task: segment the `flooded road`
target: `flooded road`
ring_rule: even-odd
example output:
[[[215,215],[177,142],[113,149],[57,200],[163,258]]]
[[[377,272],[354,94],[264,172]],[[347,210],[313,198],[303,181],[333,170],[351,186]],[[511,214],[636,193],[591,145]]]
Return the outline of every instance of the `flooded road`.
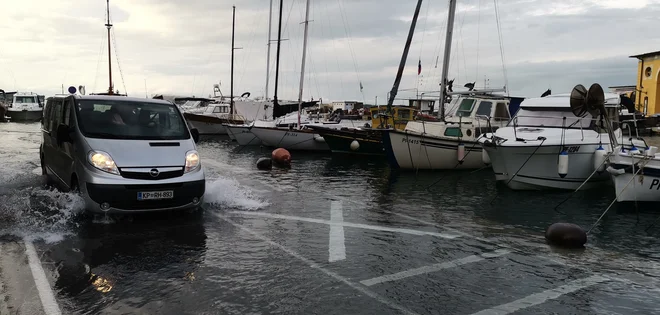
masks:
[[[0,124],[0,285],[4,302],[0,314],[451,314],[660,314],[660,226],[648,228],[660,214],[652,209],[638,212],[626,207],[614,208],[591,234],[586,250],[570,251],[546,246],[543,236],[546,226],[559,221],[573,222],[589,229],[615,196],[611,187],[576,194],[556,212],[552,208],[569,194],[565,192],[515,192],[496,184],[491,171],[398,173],[390,170],[382,159],[359,159],[293,152],[292,170],[257,171],[254,162],[271,151],[238,147],[224,138],[203,140],[199,149],[208,180],[204,209],[196,213],[169,213],[121,217],[83,216],[80,197],[42,187],[38,160],[39,124]]]

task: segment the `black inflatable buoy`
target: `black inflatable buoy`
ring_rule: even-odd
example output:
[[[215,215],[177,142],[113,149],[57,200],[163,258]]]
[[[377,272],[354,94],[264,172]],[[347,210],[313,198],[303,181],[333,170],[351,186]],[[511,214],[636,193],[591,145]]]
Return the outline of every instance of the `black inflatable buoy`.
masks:
[[[548,243],[565,248],[583,248],[587,241],[587,233],[578,225],[570,223],[555,223],[548,227],[545,233],[545,237]]]
[[[263,158],[259,158],[257,162],[257,168],[260,170],[271,170],[272,168],[272,160],[271,158],[261,157]]]

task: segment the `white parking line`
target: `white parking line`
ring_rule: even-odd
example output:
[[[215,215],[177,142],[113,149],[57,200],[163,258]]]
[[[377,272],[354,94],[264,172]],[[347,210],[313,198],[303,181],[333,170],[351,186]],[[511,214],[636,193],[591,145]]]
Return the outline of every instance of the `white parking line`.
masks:
[[[332,262],[346,259],[346,257],[344,227],[340,225],[330,225],[329,244],[329,257],[328,261]],[[338,223],[343,223],[343,209],[341,201],[331,201],[331,222]]]
[[[278,248],[283,251],[306,264],[311,268],[316,269],[333,278],[347,285],[365,295],[370,297],[391,308],[399,311],[405,314],[417,314],[413,312],[361,286],[334,272],[320,266],[316,263],[304,257],[292,250],[254,231],[235,222],[221,214],[216,213],[216,216],[234,226],[273,246]]]
[[[542,304],[549,300],[557,298],[565,294],[571,293],[585,288],[611,279],[598,275],[594,275],[589,277],[572,281],[557,288],[530,295],[526,297],[506,304],[501,305],[472,314],[473,315],[503,315],[510,314],[523,309]]]
[[[335,222],[326,220],[283,215],[257,212],[243,211],[232,211],[228,213],[252,216],[263,217],[275,219],[281,219],[298,221],[314,223],[347,227],[388,232],[409,234],[414,235],[422,236],[426,235],[439,237],[447,239],[454,239],[460,237],[460,235],[432,232],[401,228],[393,228],[381,226],[343,222]]]
[[[371,286],[382,283],[399,280],[410,277],[438,271],[467,264],[481,261],[490,258],[494,258],[508,254],[511,251],[504,249],[499,249],[492,252],[484,253],[480,255],[474,255],[450,261],[404,271],[393,274],[378,277],[361,281],[361,283],[366,286]]]
[[[38,258],[36,250],[34,246],[29,240],[25,239],[24,242],[29,265],[36,285],[43,308],[46,315],[61,315],[61,311],[55,299],[54,295],[42,266],[39,258]]]

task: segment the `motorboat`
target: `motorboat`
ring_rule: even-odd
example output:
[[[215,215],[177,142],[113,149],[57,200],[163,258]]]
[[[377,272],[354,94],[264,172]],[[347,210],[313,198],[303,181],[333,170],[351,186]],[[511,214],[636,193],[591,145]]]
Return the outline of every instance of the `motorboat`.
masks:
[[[42,117],[44,104],[40,95],[33,93],[19,93],[14,93],[12,102],[8,106],[6,114],[12,122],[28,122],[39,121]]]
[[[244,116],[237,114],[231,114],[230,104],[221,103],[209,103],[202,113],[194,112],[188,112],[184,111],[184,116],[191,127],[198,129],[200,135],[227,135],[227,130],[224,124],[245,124],[246,121]]]
[[[524,99],[518,112],[506,127],[497,129],[479,140],[485,152],[482,157],[485,163],[491,163],[497,181],[504,182],[509,188],[517,190],[567,189],[574,190],[578,188],[589,189],[608,183],[610,179],[606,172],[594,172],[594,162],[596,158],[612,151],[609,131],[603,120],[617,121],[621,98],[617,93],[602,93],[606,117],[596,111],[587,112],[576,114],[571,105],[571,94],[550,95],[545,97]],[[618,126],[613,129],[613,135],[619,137],[623,134]]]

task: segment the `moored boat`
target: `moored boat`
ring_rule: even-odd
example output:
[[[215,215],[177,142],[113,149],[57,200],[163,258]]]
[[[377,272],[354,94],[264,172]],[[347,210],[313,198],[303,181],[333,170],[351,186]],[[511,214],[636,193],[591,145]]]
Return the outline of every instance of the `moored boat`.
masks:
[[[12,122],[29,122],[38,121],[42,118],[43,104],[39,95],[32,93],[15,93],[13,97],[12,103],[8,106],[6,114]]]

